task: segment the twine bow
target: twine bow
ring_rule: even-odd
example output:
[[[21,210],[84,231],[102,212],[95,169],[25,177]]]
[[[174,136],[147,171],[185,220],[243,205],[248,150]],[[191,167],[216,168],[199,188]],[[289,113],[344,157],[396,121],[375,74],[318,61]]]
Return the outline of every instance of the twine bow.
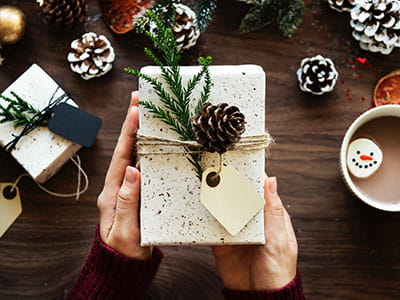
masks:
[[[63,102],[65,102],[70,99],[70,95],[66,93],[63,94],[57,98],[54,97],[60,88],[59,86],[58,86],[49,101],[48,105],[44,108],[38,113],[33,116],[30,121],[23,129],[19,135],[11,134],[14,138],[4,146],[5,150],[9,152],[13,151],[20,140],[24,136],[28,134],[36,128],[43,125],[51,116],[53,111],[54,107]]]

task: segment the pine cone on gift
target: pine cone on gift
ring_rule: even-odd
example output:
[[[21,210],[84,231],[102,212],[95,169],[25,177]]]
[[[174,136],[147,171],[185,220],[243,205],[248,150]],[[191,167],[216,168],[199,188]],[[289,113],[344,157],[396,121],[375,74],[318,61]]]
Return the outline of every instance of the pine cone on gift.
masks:
[[[86,0],[37,0],[40,4],[42,13],[46,22],[54,25],[58,27],[62,27],[66,29],[69,29],[75,25],[83,22],[86,16],[88,9],[88,5],[86,4]]]
[[[328,0],[328,3],[331,8],[339,12],[349,11],[353,8],[355,4],[355,0]]]
[[[375,52],[379,52],[383,54],[390,54],[395,47],[400,47],[400,0],[358,0],[355,7],[351,11],[351,19],[350,24],[353,29],[353,37],[358,41],[361,48],[368,51]]]
[[[301,61],[301,65],[297,72],[300,89],[305,92],[309,92],[316,95],[321,95],[328,92],[332,91],[336,83],[338,77],[338,73],[331,59],[322,57],[321,55],[317,55],[317,56],[309,58],[305,58]]]
[[[200,35],[200,31],[197,27],[197,18],[195,12],[189,7],[185,5],[181,4],[174,4],[175,9],[176,13],[175,18],[175,22],[172,28],[177,44],[179,52],[182,52],[194,46],[196,43]],[[157,27],[156,23],[151,23],[149,31],[154,34],[156,33]]]
[[[218,105],[212,105],[209,103],[205,103],[196,115],[192,118],[193,126],[193,130],[197,142],[204,146],[205,151],[223,153],[233,148],[234,144],[239,141],[241,135],[245,130],[245,117],[236,106],[229,106],[226,102]]]
[[[81,38],[74,40],[71,44],[71,52],[68,54],[67,59],[70,64],[71,70],[79,74],[82,78],[86,80],[104,75],[112,69],[112,63],[114,62],[115,56],[114,50],[109,41],[105,36],[96,34],[92,32],[84,34]]]

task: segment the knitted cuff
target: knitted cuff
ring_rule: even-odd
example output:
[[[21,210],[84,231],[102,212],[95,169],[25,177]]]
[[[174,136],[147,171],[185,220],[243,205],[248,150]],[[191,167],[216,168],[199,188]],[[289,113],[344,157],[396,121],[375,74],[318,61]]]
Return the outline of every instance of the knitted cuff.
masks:
[[[153,248],[152,257],[146,260],[141,260],[127,257],[119,253],[102,242],[99,233],[99,226],[97,226],[96,235],[90,253],[82,270],[73,288],[72,288],[68,299],[119,299],[138,298],[144,295],[154,278],[163,257],[161,250],[157,247]]]
[[[244,291],[224,289],[223,293],[226,299],[231,300],[293,300],[305,300],[302,284],[301,277],[298,271],[295,278],[284,287],[280,289],[275,290],[253,291]]]

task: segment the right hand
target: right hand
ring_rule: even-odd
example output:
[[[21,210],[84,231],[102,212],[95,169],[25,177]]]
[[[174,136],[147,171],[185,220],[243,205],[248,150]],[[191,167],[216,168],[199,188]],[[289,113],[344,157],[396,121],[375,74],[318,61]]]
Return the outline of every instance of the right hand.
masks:
[[[265,200],[264,213],[265,245],[231,245],[215,246],[211,248],[213,252],[218,270],[225,287],[232,290],[240,290],[244,291],[255,290],[275,290],[283,287],[293,280],[296,275],[296,271],[298,246],[289,215],[285,209],[277,192],[277,182],[275,177],[265,178],[264,189]]]

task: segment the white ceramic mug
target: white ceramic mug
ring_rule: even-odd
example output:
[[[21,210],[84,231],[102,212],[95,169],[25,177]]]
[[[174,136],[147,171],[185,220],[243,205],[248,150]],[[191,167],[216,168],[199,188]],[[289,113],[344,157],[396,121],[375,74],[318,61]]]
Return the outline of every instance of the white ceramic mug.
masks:
[[[364,113],[357,118],[351,125],[348,129],[344,137],[341,148],[340,155],[340,170],[343,178],[348,188],[360,199],[369,205],[378,209],[389,211],[400,211],[400,202],[395,204],[391,203],[379,202],[379,200],[371,198],[362,193],[359,189],[354,183],[349,173],[346,160],[347,150],[350,142],[353,136],[360,127],[366,123],[377,118],[384,117],[400,117],[400,105],[384,105],[372,109]],[[399,153],[400,156],[400,150]]]

